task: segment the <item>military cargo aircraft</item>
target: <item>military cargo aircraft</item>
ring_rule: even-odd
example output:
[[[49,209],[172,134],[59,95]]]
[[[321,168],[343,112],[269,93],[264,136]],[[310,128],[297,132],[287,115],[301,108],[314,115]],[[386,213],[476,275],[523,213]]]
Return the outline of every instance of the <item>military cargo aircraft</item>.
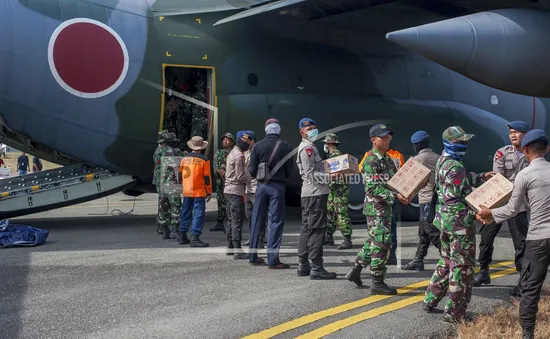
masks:
[[[545,1],[481,0],[477,1],[255,0],[0,0],[0,138],[8,145],[67,167],[53,172],[23,175],[9,180],[1,193],[0,216],[9,217],[65,206],[122,191],[133,196],[156,190],[152,184],[153,155],[159,130],[170,126],[183,141],[197,131],[212,141],[208,153],[211,158],[224,132],[252,129],[262,139],[265,119],[275,116],[282,124],[282,138],[297,146],[300,141],[297,121],[306,116],[315,120],[321,132],[344,126],[338,133],[342,151],[361,159],[370,146],[367,130],[378,121],[387,123],[394,131],[392,147],[411,157],[410,134],[421,128],[430,134],[434,151],[441,152],[441,132],[450,125],[458,125],[476,135],[464,160],[471,171],[490,171],[495,150],[509,142],[506,121],[523,120],[535,128],[547,129],[546,110],[550,93],[549,66],[545,60],[550,44],[542,35],[550,26]],[[360,220],[365,188],[361,182],[351,186],[350,210],[353,220]],[[299,204],[300,179],[297,171],[288,185],[287,203]],[[402,217],[411,221],[418,217],[417,203],[402,209]]]

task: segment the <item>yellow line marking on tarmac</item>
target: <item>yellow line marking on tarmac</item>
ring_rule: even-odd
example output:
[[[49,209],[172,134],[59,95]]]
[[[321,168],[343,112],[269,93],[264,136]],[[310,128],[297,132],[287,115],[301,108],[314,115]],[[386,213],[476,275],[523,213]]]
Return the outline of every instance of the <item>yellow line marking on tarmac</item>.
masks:
[[[377,308],[358,314],[354,316],[337,321],[324,326],[303,335],[296,337],[296,339],[309,339],[320,338],[340,330],[366,320],[371,319],[380,315],[401,309],[424,300],[424,291],[423,293]],[[507,275],[515,273],[517,268],[512,267],[507,269],[501,270],[491,274],[491,278],[494,279]]]
[[[352,302],[344,304],[304,316],[295,319],[256,333],[244,337],[241,339],[251,339],[270,338],[283,333],[325,318],[345,312],[393,297],[395,296],[379,295],[375,295]],[[398,294],[403,294],[416,289],[428,286],[430,280],[424,280],[426,281],[417,282],[401,288],[397,289]],[[506,261],[489,266],[493,268],[512,265],[513,261]]]

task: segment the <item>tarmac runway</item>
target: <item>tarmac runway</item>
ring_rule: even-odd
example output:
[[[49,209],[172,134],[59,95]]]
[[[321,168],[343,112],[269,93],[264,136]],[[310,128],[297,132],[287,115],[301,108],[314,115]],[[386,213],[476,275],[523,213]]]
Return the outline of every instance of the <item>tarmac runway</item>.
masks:
[[[215,200],[210,201],[202,240],[212,247],[197,249],[179,245],[175,240],[164,240],[156,234],[156,194],[150,194],[135,198],[118,194],[111,197],[43,213],[11,219],[16,222],[50,230],[46,244],[37,247],[1,249],[0,267],[0,338],[296,338],[425,338],[436,337],[451,325],[442,322],[441,313],[427,314],[421,310],[422,297],[438,259],[436,247],[430,247],[425,272],[403,271],[398,267],[413,258],[418,239],[416,223],[404,223],[398,226],[398,266],[389,266],[386,282],[400,291],[398,296],[371,296],[368,289],[358,289],[344,278],[365,238],[365,225],[354,225],[354,250],[337,251],[336,246],[325,246],[325,267],[338,273],[338,279],[330,281],[313,281],[296,275],[297,259],[296,253],[300,226],[299,210],[288,208],[280,260],[293,266],[288,270],[270,270],[265,267],[249,266],[247,260],[235,260],[225,255],[224,232],[209,232],[215,221]],[[492,284],[474,288],[468,314],[486,311],[498,304],[509,301],[508,293],[519,277],[513,266],[513,247],[507,228],[503,227],[495,243]],[[373,284],[367,270],[362,276],[365,285]],[[243,238],[248,240],[248,229],[245,225]],[[338,233],[335,242],[340,243],[342,238]],[[444,309],[446,297],[438,308]]]

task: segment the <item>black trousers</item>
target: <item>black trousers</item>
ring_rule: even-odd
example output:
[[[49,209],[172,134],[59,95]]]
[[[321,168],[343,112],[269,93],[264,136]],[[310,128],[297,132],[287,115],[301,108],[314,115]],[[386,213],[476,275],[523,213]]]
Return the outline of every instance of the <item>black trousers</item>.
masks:
[[[298,252],[300,263],[307,264],[309,259],[316,265],[322,265],[323,247],[325,240],[325,236],[327,220],[327,210],[328,194],[324,194],[326,195],[303,197],[301,199],[302,221],[302,226],[300,232],[300,236]]]
[[[426,204],[420,204],[420,210],[419,225],[418,230],[419,242],[416,253],[415,257],[423,259],[427,254],[431,242],[440,252],[441,249],[440,232],[433,224],[426,221],[423,211]]]
[[[543,239],[541,240],[530,240],[526,241],[525,250],[525,254],[523,260],[523,265],[520,278],[521,294],[521,298],[519,312],[520,323],[523,328],[534,329],[536,321],[536,315],[538,311],[538,304],[542,287],[546,277],[548,268],[550,264],[550,239]]]
[[[515,265],[518,272],[522,270],[522,261],[525,249],[525,241],[528,229],[528,221],[527,212],[521,212],[515,217],[507,220],[515,251]],[[494,248],[494,241],[502,226],[502,224],[497,224],[493,223],[488,225],[483,225],[480,230],[481,235],[481,239],[479,247],[479,262],[481,267],[488,267],[492,260],[492,256]]]
[[[226,226],[226,235],[228,242],[229,246],[233,245],[237,248],[241,248],[242,228],[245,216],[245,204],[243,198],[243,196],[231,194],[224,194],[225,198],[227,202],[227,210],[228,222]]]

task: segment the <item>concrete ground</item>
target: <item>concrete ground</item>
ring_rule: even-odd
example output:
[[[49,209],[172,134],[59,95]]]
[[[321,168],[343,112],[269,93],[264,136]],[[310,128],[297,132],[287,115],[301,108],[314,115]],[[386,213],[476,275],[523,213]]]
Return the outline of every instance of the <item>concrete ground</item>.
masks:
[[[215,222],[215,199],[209,203],[203,241],[211,243],[211,247],[198,249],[178,245],[175,240],[163,240],[156,233],[156,195],[152,194],[134,198],[118,194],[113,196],[74,206],[28,216],[11,219],[12,222],[48,229],[51,233],[45,245],[35,247],[2,249],[0,265],[0,338],[234,338],[318,338],[323,336],[349,338],[431,338],[451,326],[441,321],[441,313],[426,314],[421,309],[422,296],[437,261],[436,248],[430,247],[424,272],[403,271],[397,266],[388,267],[387,284],[400,288],[398,296],[371,296],[368,289],[358,289],[344,278],[365,238],[365,225],[354,225],[354,250],[339,251],[333,246],[325,246],[325,263],[327,270],[338,272],[338,280],[314,281],[296,275],[299,211],[288,208],[280,260],[293,265],[291,270],[269,270],[265,267],[250,267],[247,261],[236,261],[224,254],[225,245],[223,232],[212,232],[208,230]],[[474,290],[468,311],[474,313],[486,311],[498,304],[509,300],[508,293],[519,275],[512,270],[513,248],[507,229],[503,227],[495,243],[493,264],[509,262],[494,270],[493,283]],[[413,257],[417,241],[417,225],[409,223],[399,226],[398,266]],[[370,276],[364,272],[363,281],[371,286]],[[243,238],[248,239],[248,230],[246,226]]]

